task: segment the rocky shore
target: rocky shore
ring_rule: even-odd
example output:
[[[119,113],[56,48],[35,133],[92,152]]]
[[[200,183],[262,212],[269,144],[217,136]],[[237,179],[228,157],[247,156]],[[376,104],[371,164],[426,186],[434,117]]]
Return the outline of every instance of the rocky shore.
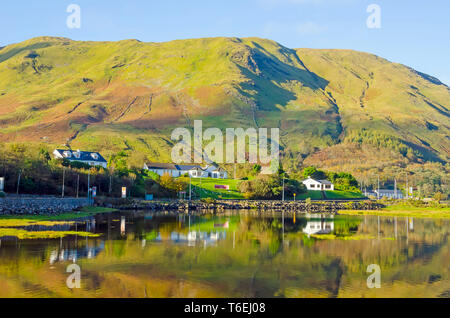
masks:
[[[67,198],[45,197],[9,197],[0,199],[0,215],[55,215],[75,210],[88,205],[88,199],[84,198]]]
[[[125,204],[116,202],[114,203],[102,203],[103,206],[114,208],[121,210],[159,210],[187,212],[194,211],[212,211],[235,210],[250,210],[273,211],[293,211],[315,213],[335,213],[341,210],[377,210],[383,207],[381,204],[371,201],[335,201],[307,202],[301,201],[297,202],[267,201],[227,200],[217,200],[212,202],[204,201],[156,201],[152,202],[146,201],[137,201],[129,202]]]

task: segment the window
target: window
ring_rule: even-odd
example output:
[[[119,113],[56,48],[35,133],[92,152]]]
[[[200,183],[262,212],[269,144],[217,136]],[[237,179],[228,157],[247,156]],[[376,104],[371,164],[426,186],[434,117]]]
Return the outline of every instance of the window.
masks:
[[[326,185],[326,189],[331,189],[331,185]]]
[[[94,160],[98,160],[99,156],[98,158],[98,154],[94,153],[92,153],[91,156]]]
[[[69,151],[64,151],[63,156],[67,158],[70,158],[71,156],[71,152]]]
[[[311,188],[315,188],[315,184],[311,184],[310,187]]]

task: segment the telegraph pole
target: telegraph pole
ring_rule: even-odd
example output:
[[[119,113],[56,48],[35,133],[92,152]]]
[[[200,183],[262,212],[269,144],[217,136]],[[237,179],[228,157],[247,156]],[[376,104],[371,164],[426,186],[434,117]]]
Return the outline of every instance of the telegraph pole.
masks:
[[[18,177],[17,188],[17,192],[16,192],[18,196],[19,194],[20,183],[21,175],[21,171],[19,171]]]
[[[76,197],[79,198],[79,183],[80,177],[78,173],[77,178],[77,188]]]
[[[283,173],[283,183],[282,198],[283,203],[285,200],[285,176]]]
[[[378,190],[377,197],[379,201],[380,198],[380,178],[378,174]]]
[[[62,188],[62,198],[64,198],[65,186],[65,168],[63,168],[63,173]]]
[[[405,171],[406,175],[406,199],[409,199],[409,195],[408,182],[408,173],[406,172]]]
[[[89,193],[87,193],[89,204],[90,205],[91,205],[90,196],[90,169],[88,172],[88,188],[87,192]]]
[[[191,176],[189,173],[189,201],[193,200],[192,199],[192,185],[191,180]]]
[[[395,177],[394,182],[394,193],[395,199],[398,199],[397,190],[397,181]]]

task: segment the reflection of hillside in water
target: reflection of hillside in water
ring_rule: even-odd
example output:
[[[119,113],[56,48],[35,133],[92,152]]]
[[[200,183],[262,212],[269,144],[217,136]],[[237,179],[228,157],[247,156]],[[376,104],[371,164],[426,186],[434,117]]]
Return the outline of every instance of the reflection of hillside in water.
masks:
[[[238,215],[210,216],[151,214],[141,215],[129,214],[96,217],[95,231],[104,235],[99,239],[67,239],[56,241],[2,245],[0,249],[0,278],[19,291],[23,290],[18,281],[25,279],[21,271],[29,273],[28,277],[37,277],[33,284],[68,297],[198,297],[202,296],[239,297],[401,297],[436,297],[450,290],[448,269],[450,250],[448,240],[449,220],[438,220],[384,217],[317,216],[307,217],[287,213],[283,214],[257,215],[244,213]],[[64,262],[75,260],[82,266],[86,288],[72,293],[66,293],[65,286],[56,286],[37,278],[51,275],[53,281],[65,282]],[[380,264],[382,271],[382,290],[368,290],[366,269],[369,264]],[[335,235],[353,239],[320,239],[311,233],[318,230],[327,232],[324,236]],[[78,224],[78,229],[86,230],[87,224]],[[54,262],[49,273],[49,259]]]

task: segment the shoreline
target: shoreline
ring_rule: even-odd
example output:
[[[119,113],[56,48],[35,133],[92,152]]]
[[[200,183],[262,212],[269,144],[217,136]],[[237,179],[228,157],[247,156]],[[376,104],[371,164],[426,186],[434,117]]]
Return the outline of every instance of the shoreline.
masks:
[[[425,208],[421,209],[417,209],[411,208],[411,210],[342,210],[338,211],[338,215],[360,216],[369,215],[379,216],[400,217],[430,218],[441,218],[450,219],[450,208],[436,209],[429,209]]]

